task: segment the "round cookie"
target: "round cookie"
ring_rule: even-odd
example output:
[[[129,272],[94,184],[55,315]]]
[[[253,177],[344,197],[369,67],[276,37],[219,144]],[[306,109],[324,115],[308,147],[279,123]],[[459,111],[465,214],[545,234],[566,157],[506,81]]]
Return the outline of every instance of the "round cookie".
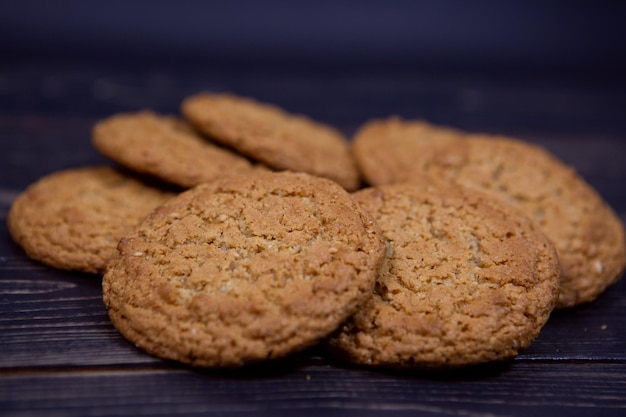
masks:
[[[277,358],[305,348],[331,333],[357,309],[371,294],[377,274],[384,258],[385,245],[376,225],[344,189],[332,181],[302,173],[282,172],[219,180],[192,188],[158,208],[131,234],[120,242],[119,255],[111,262],[103,280],[103,297],[112,322],[124,337],[153,355],[198,366],[215,367],[235,367],[266,359]]]
[[[622,276],[626,263],[626,246],[623,224],[601,196],[572,169],[540,147],[514,139],[495,136],[460,134],[449,136],[449,130],[421,123],[392,119],[387,121],[370,122],[355,138],[355,155],[368,181],[377,184],[427,180],[444,185],[453,184],[480,190],[502,199],[535,221],[556,247],[561,263],[561,289],[557,307],[564,308],[592,301]],[[385,150],[365,156],[358,153],[359,148],[384,146]],[[384,164],[390,165],[392,160],[398,161],[385,177],[379,172]],[[414,133],[421,129],[421,134]]]
[[[300,115],[292,115],[273,105],[258,102],[252,99],[240,97],[230,94],[220,94],[202,93],[183,100],[182,112],[188,121],[198,129],[213,139],[234,149],[277,170],[288,170],[313,174],[334,180],[348,190],[356,190],[360,184],[359,174],[349,150],[347,142],[340,132],[333,128]]]
[[[23,248],[29,257],[56,268],[93,273],[103,272],[109,260],[116,252],[116,247],[120,239],[135,226],[156,207],[175,195],[171,192],[156,188],[106,166],[71,169],[56,172],[42,178],[19,195],[12,205],[7,218],[7,225],[13,240]]]
[[[353,196],[373,217],[381,229],[387,243],[387,262],[378,278],[373,297],[327,342],[331,351],[343,358],[359,364],[393,368],[446,369],[512,358],[532,343],[549,317],[558,295],[559,264],[553,245],[529,220],[510,207],[483,194],[452,188],[418,186],[414,184],[396,184],[361,190]]]
[[[257,169],[246,158],[205,140],[183,121],[172,117],[160,116],[148,110],[135,113],[118,114],[101,121],[94,126],[92,138],[93,145],[104,155],[133,170],[154,176],[174,184],[189,188],[201,183],[225,176],[236,175],[249,175]]]

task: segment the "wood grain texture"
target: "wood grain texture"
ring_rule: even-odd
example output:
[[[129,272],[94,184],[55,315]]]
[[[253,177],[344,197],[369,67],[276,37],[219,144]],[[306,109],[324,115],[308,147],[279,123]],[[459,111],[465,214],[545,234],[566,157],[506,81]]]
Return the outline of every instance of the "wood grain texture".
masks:
[[[397,114],[408,118],[417,117],[470,130],[512,134],[544,146],[575,167],[626,221],[626,163],[625,86],[550,79],[489,79],[474,75],[354,72],[340,70],[323,74],[277,70],[210,68],[123,68],[83,65],[71,67],[58,63],[13,63],[0,66],[0,281],[0,416],[173,415],[247,416],[252,415],[320,415],[527,416],[532,414],[566,416],[626,416],[626,281],[620,281],[592,304],[553,313],[534,345],[512,362],[442,374],[414,373],[400,374],[350,367],[328,359],[318,347],[293,357],[235,373],[198,370],[150,357],[122,338],[111,325],[101,300],[100,276],[56,271],[28,259],[12,241],[4,223],[12,200],[29,184],[54,170],[105,162],[88,142],[92,123],[116,112],[147,108],[174,114],[182,97],[202,90],[231,91],[269,101],[335,125],[349,135],[366,119]]]
[[[72,274],[51,270],[28,261],[14,262],[20,269],[8,266],[8,261],[0,262],[0,349],[4,354],[0,356],[0,368],[29,368],[37,366],[79,366],[141,364],[153,364],[159,361],[138,350],[120,336],[110,322],[102,303],[100,277],[83,274]],[[626,281],[621,281],[594,303],[574,309],[554,312],[538,338],[517,360],[538,361],[543,360],[566,361],[600,361],[607,362],[626,361],[626,319],[623,314],[626,309]]]
[[[247,416],[256,414],[271,415],[372,415],[481,416],[527,416],[539,412],[546,415],[601,416],[622,416],[626,410],[625,367],[612,364],[596,364],[591,374],[585,365],[556,363],[526,364],[517,363],[508,368],[483,370],[445,376],[411,375],[397,375],[313,364],[300,366],[277,373],[271,370],[249,375],[227,376],[180,368],[147,369],[143,368],[77,370],[69,371],[13,373],[0,378],[0,405],[7,416],[26,412],[32,416],[118,415],[123,416],[152,415],[223,415]],[[573,385],[564,381],[577,381]]]

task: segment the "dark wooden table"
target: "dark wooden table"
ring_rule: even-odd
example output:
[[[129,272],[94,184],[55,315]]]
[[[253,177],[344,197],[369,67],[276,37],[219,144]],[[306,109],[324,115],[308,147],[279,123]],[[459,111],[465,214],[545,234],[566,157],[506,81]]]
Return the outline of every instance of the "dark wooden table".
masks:
[[[575,167],[626,220],[626,165],[626,83],[582,75],[568,78],[557,74],[494,75],[461,73],[424,73],[405,69],[324,68],[306,69],[218,66],[125,66],[113,63],[31,62],[23,61],[0,63],[0,402],[1,416],[72,416],[217,415],[221,416],[276,415],[325,415],[526,416],[535,414],[565,416],[626,416],[626,281],[619,282],[589,306],[555,312],[532,347],[510,363],[479,367],[446,374],[411,373],[399,374],[351,367],[333,362],[315,348],[285,360],[233,373],[194,369],[148,356],[123,339],[111,325],[101,300],[101,277],[54,270],[28,259],[10,239],[5,218],[14,197],[42,175],[64,168],[108,162],[90,146],[90,128],[96,120],[118,112],[148,108],[167,113],[177,112],[182,97],[201,90],[230,91],[272,102],[337,126],[349,136],[366,119],[396,114],[409,118],[421,118],[470,130],[511,134],[543,145]]]

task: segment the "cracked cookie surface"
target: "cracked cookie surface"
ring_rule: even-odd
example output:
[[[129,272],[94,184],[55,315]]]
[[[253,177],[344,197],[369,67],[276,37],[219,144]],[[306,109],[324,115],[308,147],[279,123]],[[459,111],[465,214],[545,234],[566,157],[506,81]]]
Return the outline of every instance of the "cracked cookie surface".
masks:
[[[555,245],[561,264],[561,289],[557,305],[560,309],[592,301],[608,287],[622,276],[626,262],[626,248],[623,225],[611,208],[573,169],[564,165],[542,149],[519,141],[501,137],[470,135],[460,145],[449,149],[448,154],[454,162],[446,165],[435,165],[428,172],[428,178],[435,178],[480,190],[498,197],[515,207],[535,221]]]
[[[351,154],[346,140],[339,131],[329,126],[300,115],[291,114],[273,105],[230,94],[215,94],[206,92],[189,97],[182,102],[182,112],[187,120],[198,129],[213,139],[234,149],[277,170],[286,170],[309,173],[334,180],[348,190],[355,190],[360,184],[359,173]]]
[[[154,211],[139,228],[120,243],[118,256],[110,265],[103,279],[104,301],[112,321],[124,336],[151,354],[198,366],[235,367],[262,360],[280,357],[305,348],[325,337],[350,316],[371,294],[385,251],[382,237],[376,225],[344,189],[332,181],[308,175],[284,172],[260,174],[254,178],[235,178],[219,180],[190,189]]]
[[[135,113],[124,113],[115,115],[100,121],[94,126],[92,138],[93,145],[104,155],[129,168],[142,173],[151,175],[182,187],[189,188],[204,182],[230,175],[250,175],[256,170],[264,168],[253,166],[246,158],[209,141],[202,137],[183,121],[172,117],[158,115],[150,111],[143,111]]]
[[[567,166],[541,147],[507,137],[468,134],[419,122],[390,119],[371,122],[362,128],[354,141],[354,152],[367,180],[373,184],[397,183],[427,180],[442,185],[459,185],[491,194],[512,205],[537,223],[555,245],[561,262],[561,288],[557,307],[565,308],[593,301],[609,286],[616,282],[623,274],[626,263],[626,244],[622,222],[602,197],[571,168]]]
[[[450,368],[512,358],[532,343],[549,317],[558,293],[559,264],[553,245],[529,220],[501,202],[480,194],[449,188],[398,184],[365,189],[355,193],[354,197],[374,218],[382,230],[387,246],[386,262],[378,278],[373,297],[329,340],[329,348],[340,357],[360,364],[397,368]]]
[[[115,254],[118,241],[156,207],[176,194],[150,185],[107,166],[98,166],[64,170],[49,174],[30,186],[14,201],[7,219],[7,224],[13,238],[25,250],[29,257],[56,268],[74,270],[91,273],[103,272],[109,259]]]

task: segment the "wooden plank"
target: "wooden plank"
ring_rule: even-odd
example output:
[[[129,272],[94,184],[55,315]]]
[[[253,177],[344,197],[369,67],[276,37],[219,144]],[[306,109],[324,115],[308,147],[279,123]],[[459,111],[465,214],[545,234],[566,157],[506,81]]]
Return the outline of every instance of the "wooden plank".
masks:
[[[0,352],[0,367],[13,368],[45,366],[155,363],[155,359],[140,352],[120,337],[109,321],[101,299],[100,276],[84,274],[75,274],[54,270],[25,259],[26,258],[0,258]],[[609,361],[626,360],[626,314],[626,281],[620,281],[593,303],[582,307],[555,312],[531,348],[520,356],[526,360],[592,360]]]
[[[157,360],[140,352],[120,337],[110,322],[102,302],[100,276],[59,271],[40,265],[26,259],[2,258],[0,262],[0,352],[0,368],[115,364],[126,363],[150,363]]]
[[[563,363],[516,363],[509,368],[491,367],[443,375],[413,373],[400,375],[360,369],[340,368],[317,364],[295,362],[288,366],[268,367],[251,372],[227,375],[180,368],[149,369],[141,368],[19,372],[4,374],[0,379],[0,408],[5,416],[74,416],[97,415],[132,416],[141,415],[225,415],[230,416],[267,415],[382,415],[469,416],[527,416],[535,413],[558,416],[623,416],[626,411],[626,366],[622,364],[597,364],[593,366]]]

